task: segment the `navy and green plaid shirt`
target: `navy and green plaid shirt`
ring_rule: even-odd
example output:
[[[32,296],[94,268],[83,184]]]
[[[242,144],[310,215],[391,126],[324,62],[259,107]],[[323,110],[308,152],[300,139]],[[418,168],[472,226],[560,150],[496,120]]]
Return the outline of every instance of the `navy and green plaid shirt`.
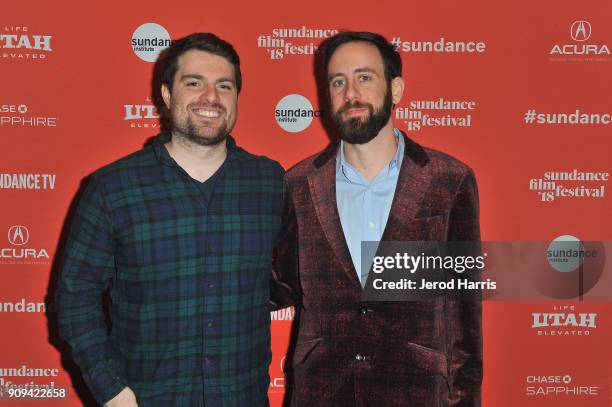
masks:
[[[94,173],[80,201],[67,244],[56,296],[61,335],[71,344],[74,357],[94,395],[100,403],[106,402],[128,386],[134,391],[140,406],[266,406],[269,383],[270,339],[269,287],[272,253],[280,225],[283,168],[275,161],[252,155],[237,146],[230,136],[227,141],[228,156],[209,188],[194,180],[171,158],[164,146],[171,136],[162,132],[149,146]],[[108,337],[101,305],[101,294],[110,287],[112,331]]]

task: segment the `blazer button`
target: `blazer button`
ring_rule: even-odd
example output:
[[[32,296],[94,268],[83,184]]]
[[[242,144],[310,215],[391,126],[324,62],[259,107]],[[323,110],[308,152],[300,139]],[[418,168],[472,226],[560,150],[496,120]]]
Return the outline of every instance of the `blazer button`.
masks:
[[[364,361],[366,358],[366,357],[360,354],[356,354],[355,357],[356,360],[360,361]]]
[[[367,315],[365,314],[370,313],[374,312],[374,309],[370,308],[367,307],[362,305],[361,307],[360,305],[359,312],[363,315]]]

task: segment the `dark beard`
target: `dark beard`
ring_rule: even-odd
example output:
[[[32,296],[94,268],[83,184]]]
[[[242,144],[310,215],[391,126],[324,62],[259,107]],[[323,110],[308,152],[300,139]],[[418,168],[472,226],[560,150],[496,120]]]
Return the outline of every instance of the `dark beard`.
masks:
[[[199,132],[190,117],[186,115],[185,119],[173,117],[172,128],[172,133],[193,143],[200,146],[214,146],[224,141],[227,137],[229,132],[227,119],[223,121],[219,127],[215,130],[211,128],[202,128]],[[220,104],[212,102],[214,103],[200,103],[196,106],[190,105],[186,108],[195,107],[208,107],[218,109],[221,115],[225,115],[226,109]]]
[[[375,111],[372,104],[355,102],[345,104],[336,112],[331,116],[338,127],[338,131],[341,139],[352,144],[363,144],[367,143],[377,136],[381,129],[387,124],[391,114],[392,108],[392,96],[390,90],[390,86],[388,86],[382,106]],[[369,112],[369,117],[363,121],[361,118],[352,118],[346,121],[342,119],[342,113],[351,108],[367,108]]]
[[[227,128],[227,124],[225,123],[220,127],[217,130],[212,136],[208,137],[204,137],[200,135],[192,122],[188,120],[186,127],[180,128],[173,126],[174,130],[189,141],[201,146],[213,146],[218,144],[222,142],[227,138],[228,134]]]

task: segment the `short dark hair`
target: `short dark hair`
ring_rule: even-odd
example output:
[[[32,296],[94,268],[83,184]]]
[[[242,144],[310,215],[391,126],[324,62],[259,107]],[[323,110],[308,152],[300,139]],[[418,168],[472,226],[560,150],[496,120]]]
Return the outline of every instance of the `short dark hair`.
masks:
[[[375,46],[379,51],[384,65],[386,82],[391,82],[392,79],[402,76],[402,63],[401,58],[395,47],[390,43],[382,35],[370,32],[347,31],[343,31],[324,41],[321,45],[321,77],[327,81],[327,73],[329,62],[333,54],[338,47],[346,43],[353,42],[366,42]]]
[[[164,65],[162,78],[162,82],[172,91],[174,78],[179,66],[178,59],[185,53],[193,49],[207,52],[224,58],[234,66],[236,84],[237,92],[240,93],[242,86],[242,77],[240,67],[240,58],[232,45],[226,41],[211,33],[194,33],[173,41],[168,49],[163,53]]]

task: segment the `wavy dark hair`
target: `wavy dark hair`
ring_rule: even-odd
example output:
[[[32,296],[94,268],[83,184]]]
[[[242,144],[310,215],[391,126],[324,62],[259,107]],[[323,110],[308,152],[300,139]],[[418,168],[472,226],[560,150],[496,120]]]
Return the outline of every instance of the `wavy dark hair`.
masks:
[[[240,93],[242,86],[242,77],[240,67],[240,58],[232,45],[226,41],[211,33],[195,33],[173,41],[169,48],[163,54],[163,62],[164,66],[162,76],[162,83],[166,85],[172,92],[174,77],[178,69],[178,58],[190,50],[201,50],[224,58],[234,66],[236,84],[237,92]]]

